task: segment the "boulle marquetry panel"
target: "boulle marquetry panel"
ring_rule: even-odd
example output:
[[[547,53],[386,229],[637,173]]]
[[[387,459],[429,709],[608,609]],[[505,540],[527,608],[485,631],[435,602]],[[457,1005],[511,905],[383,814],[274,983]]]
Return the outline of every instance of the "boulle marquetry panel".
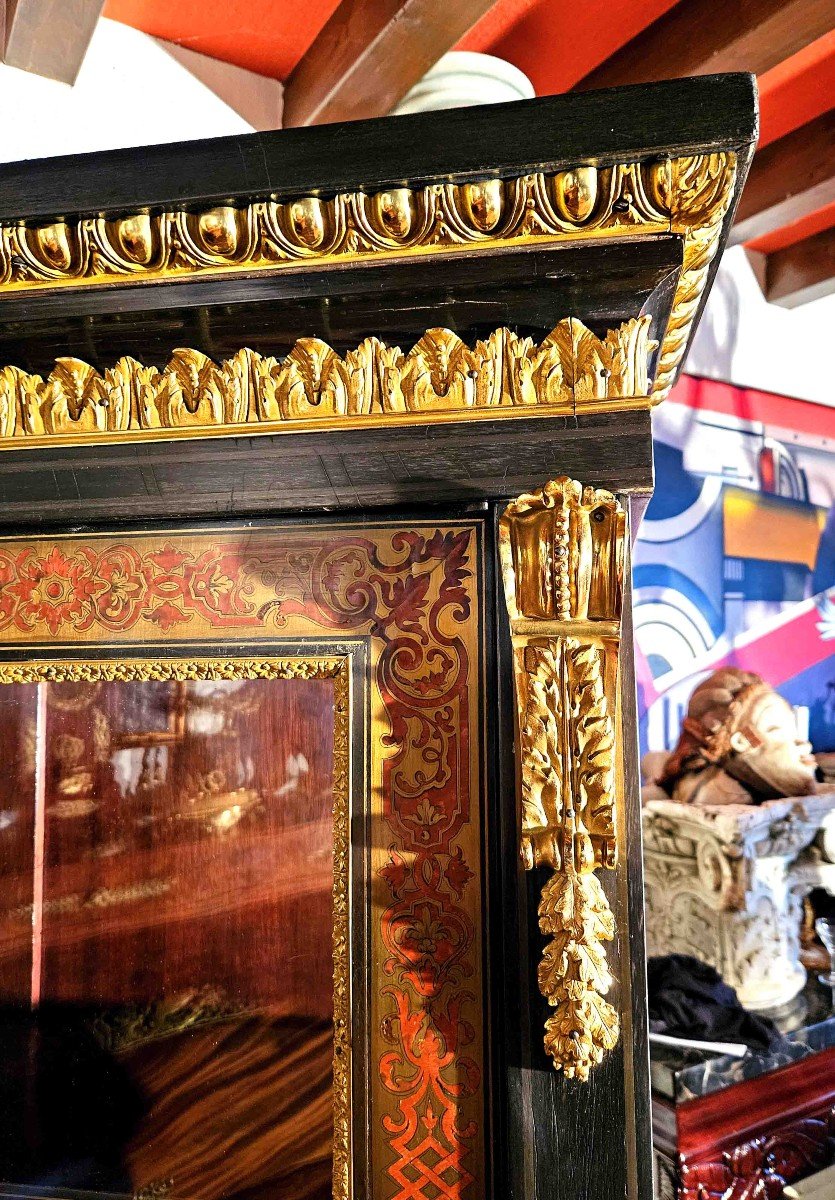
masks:
[[[485,1091],[481,911],[481,555],[478,525],[417,522],[358,528],[274,527],[0,542],[3,709],[3,732],[20,779],[34,778],[40,752],[43,795],[19,785],[3,835],[16,839],[18,869],[3,874],[3,946],[17,990],[7,999],[90,1009],[89,1035],[139,1088],[145,1107],[110,1132],[111,1174],[87,1184],[126,1192],[166,1184],[171,1192],[204,1196],[323,1195],[347,1196],[352,1173],[362,1195],[476,1197],[484,1186]],[[368,744],[368,766],[351,788],[351,820],[355,833],[351,886],[340,882],[340,859],[348,853],[337,794],[349,724],[355,772]],[[348,723],[338,684],[353,645],[368,653],[367,673],[358,675]],[[201,1110],[226,1132],[182,1142],[170,1136],[178,1121],[200,1123]],[[342,904],[368,939],[368,959],[345,945]],[[353,1133],[339,1069],[350,1048],[355,1089]],[[223,635],[225,652],[216,658],[183,654]],[[41,821],[44,862],[32,864],[29,832]],[[235,1061],[247,1061],[246,1104],[234,1087]],[[102,656],[116,634],[120,658]],[[372,1182],[362,1177],[365,1153],[373,1164]],[[247,657],[230,654],[244,640]],[[312,639],[319,650],[299,657]]]

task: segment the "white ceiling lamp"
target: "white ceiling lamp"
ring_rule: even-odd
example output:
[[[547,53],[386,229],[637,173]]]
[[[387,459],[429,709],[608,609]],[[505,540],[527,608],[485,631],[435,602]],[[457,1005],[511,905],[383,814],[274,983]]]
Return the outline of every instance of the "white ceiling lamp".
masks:
[[[451,51],[444,55],[401,100],[391,112],[396,115],[503,102],[533,98],[535,94],[533,86],[525,74],[513,65],[495,56],[470,51]]]

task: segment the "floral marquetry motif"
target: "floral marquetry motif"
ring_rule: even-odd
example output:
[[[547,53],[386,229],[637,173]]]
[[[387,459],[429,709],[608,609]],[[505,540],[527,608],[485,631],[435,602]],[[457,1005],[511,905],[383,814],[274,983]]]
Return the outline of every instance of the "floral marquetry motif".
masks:
[[[481,935],[482,889],[480,559],[477,526],[463,521],[452,526],[429,523],[336,528],[263,526],[203,533],[129,534],[0,541],[0,640],[10,652],[26,647],[27,663],[7,663],[6,681],[24,681],[37,669],[48,679],[172,678],[165,656],[178,660],[175,678],[204,678],[206,667],[184,647],[231,637],[247,646],[242,670],[260,678],[259,643],[273,667],[303,678],[304,665],[282,657],[281,641],[311,641],[327,655],[359,642],[369,650],[366,736],[361,702],[351,710],[350,725],[369,746],[370,959],[368,1100],[374,1200],[477,1200],[484,1192],[483,989]],[[82,661],[118,633],[121,659]],[[336,1109],[337,1137],[348,1128],[348,1109]],[[225,665],[214,664],[212,677],[225,678]],[[337,1167],[348,1173],[347,1158],[336,1156]],[[52,662],[38,665],[39,646]],[[336,997],[336,1012],[345,1012],[345,998]],[[150,658],[137,660],[136,647]]]
[[[257,627],[262,623],[247,599],[245,582],[236,571],[236,545],[214,544],[196,553],[167,543],[142,552],[133,541],[118,545],[102,546],[94,541],[69,548],[59,542],[40,553],[27,543],[13,553],[0,541],[0,637],[8,630],[36,632],[42,626],[53,636],[126,631],[139,624],[165,632],[198,616],[212,627]]]
[[[605,997],[612,984],[604,944],[614,939],[615,921],[595,870],[617,865],[615,800],[617,668],[625,514],[614,497],[561,477],[536,493],[522,496],[507,508],[500,522],[500,555],[513,642],[518,721],[517,759],[521,813],[521,855],[525,869],[542,866],[552,869],[539,906],[540,928],[549,938],[538,974],[541,991],[555,1011],[546,1023],[545,1047],[558,1069],[584,1080],[620,1036],[618,1013]]]

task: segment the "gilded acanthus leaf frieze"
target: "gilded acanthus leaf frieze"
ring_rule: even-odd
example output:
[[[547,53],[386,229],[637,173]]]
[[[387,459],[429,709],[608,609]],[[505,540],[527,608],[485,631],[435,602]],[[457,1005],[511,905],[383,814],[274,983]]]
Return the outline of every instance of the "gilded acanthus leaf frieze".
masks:
[[[32,226],[21,222],[0,226],[0,297],[23,290],[98,286],[226,274],[257,273],[342,262],[467,251],[621,237],[633,239],[674,233],[683,239],[683,260],[668,327],[659,354],[653,396],[656,401],[666,395],[683,355],[708,268],[716,252],[723,220],[734,191],[736,156],[730,152],[603,166],[580,165],[553,173],[536,172],[505,180],[489,179],[393,188],[374,194],[356,192],[285,199],[274,197],[199,211],[140,212],[117,216],[98,215]]]
[[[649,337],[650,318],[644,315],[598,337],[573,317],[562,320],[540,344],[502,328],[470,347],[448,329],[430,329],[408,353],[370,337],[342,356],[316,337],[300,339],[282,360],[244,349],[218,365],[198,350],[178,349],[163,370],[126,357],[101,373],[79,359],[61,358],[46,379],[11,366],[0,369],[0,447],[72,441],[147,439],[162,436],[200,436],[329,428],[345,425],[407,423],[421,419],[462,419],[475,416],[529,415],[545,412],[566,414],[614,403],[618,408],[647,403],[649,357],[656,345]]]
[[[500,522],[500,556],[514,649],[514,679],[517,703],[517,760],[521,813],[521,856],[524,868],[550,867],[539,906],[539,926],[549,939],[538,973],[540,989],[554,1010],[545,1026],[545,1049],[566,1076],[584,1079],[619,1039],[619,1016],[605,997],[612,984],[604,943],[614,939],[614,918],[595,871],[616,866],[615,799],[615,710],[625,514],[613,495],[561,478],[509,505]]]

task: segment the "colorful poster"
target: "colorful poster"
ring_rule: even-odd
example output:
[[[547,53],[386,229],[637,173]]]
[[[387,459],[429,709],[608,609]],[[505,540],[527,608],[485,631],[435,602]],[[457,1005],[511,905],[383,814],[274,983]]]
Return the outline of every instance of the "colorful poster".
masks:
[[[835,408],[684,375],[655,417],[656,489],[640,531],[634,558],[636,648],[642,749],[662,750],[675,744],[690,691],[707,673],[722,665],[735,665],[764,675],[798,710],[798,721],[818,752],[835,750]]]

